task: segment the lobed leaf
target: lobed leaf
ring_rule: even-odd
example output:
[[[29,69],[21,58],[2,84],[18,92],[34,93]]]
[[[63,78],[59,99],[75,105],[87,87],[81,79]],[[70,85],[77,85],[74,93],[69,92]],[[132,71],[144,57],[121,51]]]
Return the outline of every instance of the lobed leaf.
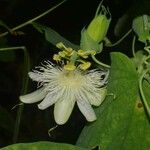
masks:
[[[88,124],[83,130],[77,142],[77,145],[88,148],[93,148],[97,146],[102,150],[134,150],[132,149],[141,150],[148,150],[148,147],[150,147],[150,125],[138,93],[138,77],[134,66],[131,60],[126,56],[120,53],[115,52],[111,54],[112,63],[108,87],[108,91],[114,94],[116,98],[108,96],[104,102],[101,107],[97,108],[96,111],[98,118],[93,124]]]

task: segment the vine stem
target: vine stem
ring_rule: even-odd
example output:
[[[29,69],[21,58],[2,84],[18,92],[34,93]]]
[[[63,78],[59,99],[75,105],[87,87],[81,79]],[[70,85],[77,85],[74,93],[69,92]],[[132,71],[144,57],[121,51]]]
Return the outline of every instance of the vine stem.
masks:
[[[30,70],[30,58],[27,50],[26,47],[22,47],[22,49],[24,53],[24,67],[25,69],[23,73],[23,83],[22,87],[21,94],[26,94],[28,89],[28,84],[29,80],[28,73]],[[19,135],[20,126],[22,113],[23,113],[24,104],[23,105],[23,102],[21,106],[20,104],[17,112],[17,114],[15,126],[13,138],[13,143],[16,143]]]
[[[136,36],[134,36],[132,42],[132,52],[134,58],[135,56],[135,44]]]
[[[26,25],[30,24],[35,21],[46,15],[58,7],[66,1],[67,0],[63,0],[63,1],[54,6],[43,13],[39,15],[34,18],[27,21],[11,29],[8,29],[10,30],[0,34],[0,38],[1,37],[5,36],[11,32],[15,31],[21,28],[26,26]]]
[[[132,31],[132,29],[131,29],[124,35],[116,42],[115,43],[106,45],[108,47],[112,47],[117,45],[123,41]]]
[[[145,107],[149,117],[150,117],[150,108],[146,100],[146,98],[144,94],[142,86],[142,82],[146,73],[150,70],[148,69],[146,69],[141,76],[139,80],[139,87],[141,96]]]
[[[94,55],[91,55],[92,58],[95,62],[103,67],[108,68],[110,68],[110,66],[101,62],[98,60],[97,59]]]
[[[28,83],[29,79],[27,75],[30,69],[30,61],[28,53],[26,47],[22,46],[17,46],[19,47],[12,47],[4,48],[0,48],[0,51],[6,51],[19,50],[23,50],[24,56],[24,67],[25,69],[23,73],[23,83],[22,87],[21,94],[26,94],[27,92],[28,87]],[[13,143],[16,143],[18,138],[20,128],[21,118],[24,106],[24,105],[25,104],[21,103],[17,106],[19,106],[17,113],[17,114],[14,130],[13,139]]]

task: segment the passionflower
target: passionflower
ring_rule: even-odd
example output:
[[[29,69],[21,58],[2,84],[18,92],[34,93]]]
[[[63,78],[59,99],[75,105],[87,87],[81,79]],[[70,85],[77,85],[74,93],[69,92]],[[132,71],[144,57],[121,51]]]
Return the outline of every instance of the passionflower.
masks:
[[[98,15],[98,12],[90,23],[87,29],[87,32],[92,39],[97,42],[101,42],[105,37],[107,33],[111,19],[106,17],[107,11],[103,5],[101,12]]]
[[[96,120],[96,116],[94,111],[91,105],[99,106],[102,102],[103,101],[106,94],[106,88],[103,86],[107,83],[108,72],[105,72],[96,70],[84,71],[78,68],[72,71],[65,70],[63,67],[57,66],[53,64],[49,61],[46,61],[43,65],[38,67],[34,70],[31,72],[29,72],[29,76],[33,81],[37,81],[38,83],[38,89],[32,93],[26,95],[20,96],[20,100],[24,103],[33,103],[41,101],[43,101],[38,104],[39,109],[43,110],[54,104],[54,118],[56,122],[56,123],[61,125],[65,123],[66,123],[70,116],[76,102],[80,110],[85,117],[88,121],[92,121]]]

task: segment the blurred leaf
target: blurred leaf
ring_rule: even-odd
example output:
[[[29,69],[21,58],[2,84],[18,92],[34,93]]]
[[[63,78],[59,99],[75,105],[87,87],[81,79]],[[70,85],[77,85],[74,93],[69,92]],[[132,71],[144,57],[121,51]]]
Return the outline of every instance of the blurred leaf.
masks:
[[[13,61],[15,58],[15,50],[23,50],[26,55],[26,48],[23,46],[17,46],[15,47],[4,47],[0,48],[0,57],[2,61]]]
[[[12,118],[11,114],[4,108],[0,106],[0,127],[8,131],[13,132],[14,128],[14,120]]]
[[[9,29],[9,28],[1,19],[0,21],[0,26],[1,26],[7,29],[8,31]]]
[[[143,106],[138,95],[138,79],[136,71],[134,66],[131,60],[126,56],[120,53],[112,53],[111,55],[112,63],[110,77],[108,87],[108,92],[115,94],[116,98],[113,101],[113,98],[109,96],[104,102],[102,106],[96,109],[98,119],[92,124],[87,125],[83,130],[78,140],[77,145],[89,148],[93,148],[94,147],[99,146],[101,150],[134,150],[132,149],[139,150],[148,150],[150,146],[150,125],[147,117],[143,108]],[[112,102],[110,104],[108,107],[108,102]]]
[[[45,29],[47,28],[49,28],[45,26],[40,24],[41,23],[33,22],[32,23],[33,26],[38,32],[43,33],[44,33]]]
[[[126,31],[127,33],[127,31],[129,27],[127,27],[127,30],[125,26],[124,28],[124,24],[126,24],[126,22],[127,22],[129,18],[128,14],[124,14],[123,16],[119,18],[115,26],[114,30],[114,34],[117,36],[122,36]]]
[[[0,51],[0,61],[6,62],[10,62],[15,60],[16,56],[15,57],[15,52],[13,51]]]
[[[8,50],[9,51],[6,50],[2,50],[4,49],[2,48],[7,49],[3,47],[8,47],[7,43],[7,39],[4,37],[2,38],[0,38],[0,61],[7,62],[14,61],[16,57],[15,54],[15,52],[11,50],[12,51]]]
[[[0,48],[5,47],[6,47],[7,43],[7,38],[6,37],[2,37],[1,39],[0,37]]]
[[[47,141],[43,142],[45,141],[41,142],[29,143],[24,144],[26,143],[23,143],[11,145],[0,149],[3,150],[88,150],[83,148],[82,148],[68,144],[59,143],[45,142]]]
[[[70,47],[74,49],[79,49],[79,46],[72,43],[59,34],[55,31],[49,27],[44,26],[38,23],[33,22],[32,24],[34,28],[36,28],[40,33],[44,33],[45,35],[45,39],[52,44],[56,46],[57,43],[62,42],[63,42],[64,45],[68,47]]]

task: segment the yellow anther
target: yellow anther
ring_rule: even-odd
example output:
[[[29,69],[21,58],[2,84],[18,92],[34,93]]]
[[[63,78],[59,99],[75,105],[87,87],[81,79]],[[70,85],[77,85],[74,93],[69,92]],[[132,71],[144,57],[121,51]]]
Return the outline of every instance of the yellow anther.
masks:
[[[63,52],[67,55],[65,56],[70,56],[68,57],[72,56],[72,55],[74,51],[73,49],[69,48],[67,48],[66,51]]]
[[[69,53],[70,53],[74,50],[70,47],[66,47],[62,42],[58,43],[56,45],[57,49],[58,48]]]
[[[78,50],[77,54],[82,57],[86,59],[87,57],[88,59],[88,56],[86,52],[87,51],[82,50]]]
[[[65,56],[66,58],[66,52],[64,51],[62,51],[58,53],[59,56],[64,58]]]
[[[88,55],[95,55],[96,53],[96,51],[92,50],[90,51],[78,50],[78,55],[86,59],[87,57],[88,59]]]
[[[70,53],[74,50],[73,49],[69,47],[65,49],[65,50]]]
[[[76,65],[75,67],[74,63],[70,62],[64,66],[64,69],[70,71],[72,71],[76,69]]]
[[[79,65],[80,69],[83,70],[87,70],[91,65],[91,63],[89,62],[84,62],[84,63]]]
[[[61,56],[57,54],[54,54],[53,56],[53,60],[57,61],[61,61]]]
[[[67,47],[61,42],[59,43],[58,44],[57,42],[56,47],[62,50],[63,52],[64,53],[60,52],[59,53],[59,54],[61,57],[70,56],[72,55],[73,49],[71,47]],[[61,56],[62,55],[64,56]]]
[[[60,49],[67,49],[63,43],[61,42],[60,42],[56,44],[56,47]]]

